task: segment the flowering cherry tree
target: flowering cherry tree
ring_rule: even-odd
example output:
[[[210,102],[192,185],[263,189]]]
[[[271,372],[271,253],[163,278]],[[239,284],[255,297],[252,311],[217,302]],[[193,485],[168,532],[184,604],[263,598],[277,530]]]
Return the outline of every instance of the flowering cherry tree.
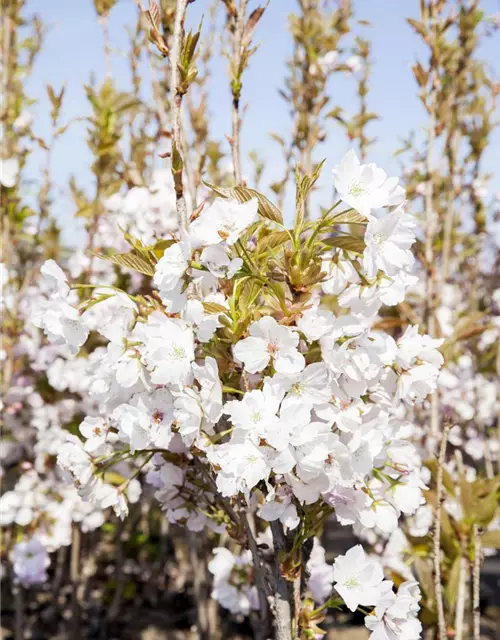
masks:
[[[362,165],[351,151],[333,171],[340,200],[314,220],[306,220],[303,206],[321,171],[323,162],[309,175],[297,175],[295,223],[288,229],[279,210],[261,194],[243,186],[227,189],[208,185],[217,197],[197,208],[167,237],[149,245],[128,234],[131,251],[106,257],[116,263],[150,277],[150,292],[138,294],[108,286],[70,284],[62,270],[50,260],[40,270],[47,295],[32,318],[54,344],[65,344],[75,355],[89,336],[99,336],[104,345],[91,363],[89,392],[104,410],[100,417],[89,415],[59,451],[58,465],[72,476],[80,496],[100,510],[111,506],[121,518],[127,514],[127,489],[140,475],[153,488],[166,518],[195,532],[208,528],[228,535],[247,552],[236,560],[227,549],[219,549],[209,568],[215,577],[214,595],[230,610],[257,610],[264,633],[269,633],[272,619],[277,639],[314,637],[329,606],[363,607],[373,638],[419,638],[418,585],[410,580],[395,593],[379,565],[358,546],[336,560],[321,592],[319,608],[306,596],[307,574],[313,575],[312,542],[327,517],[334,513],[340,524],[394,531],[401,513],[411,515],[424,503],[420,458],[410,439],[414,428],[409,418],[412,407],[434,390],[442,358],[438,348],[442,342],[421,334],[413,325],[397,340],[376,327],[380,307],[399,304],[416,278],[411,274],[415,221],[404,209],[404,189],[373,164]],[[76,305],[71,303],[72,288],[89,293]],[[131,461],[133,472],[124,478],[122,461]],[[268,543],[258,540],[269,523]],[[246,579],[253,572],[254,586]],[[236,571],[238,581],[228,579]]]

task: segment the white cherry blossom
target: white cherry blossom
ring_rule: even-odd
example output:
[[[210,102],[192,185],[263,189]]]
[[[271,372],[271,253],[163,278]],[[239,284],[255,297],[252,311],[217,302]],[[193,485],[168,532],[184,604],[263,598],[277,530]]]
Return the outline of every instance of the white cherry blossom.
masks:
[[[389,179],[385,172],[374,164],[361,164],[354,150],[349,150],[338,165],[333,171],[334,183],[341,200],[364,216],[371,219],[371,211],[382,207],[399,205],[403,202],[405,195],[404,189],[398,185],[399,180],[394,177]]]
[[[246,370],[250,373],[256,373],[262,371],[272,362],[277,372],[285,374],[299,373],[305,367],[305,361],[303,356],[297,349],[299,338],[297,333],[277,323],[275,319],[270,316],[266,316],[251,325],[249,332],[250,336],[236,344],[233,349],[235,357],[243,363]]]
[[[379,563],[366,555],[361,545],[357,545],[348,551],[345,555],[337,557],[334,563],[334,588],[343,599],[349,610],[354,612],[359,605],[369,606],[374,605],[379,601],[384,578],[382,569]]]

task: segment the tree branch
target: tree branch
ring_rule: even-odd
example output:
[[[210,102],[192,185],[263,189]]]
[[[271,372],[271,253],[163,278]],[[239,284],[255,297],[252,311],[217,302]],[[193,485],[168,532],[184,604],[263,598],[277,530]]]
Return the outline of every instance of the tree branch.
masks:
[[[442,504],[444,500],[443,489],[444,489],[443,480],[444,466],[448,434],[450,427],[447,423],[444,428],[440,446],[437,469],[436,504],[434,518],[433,547],[433,567],[436,607],[438,618],[438,636],[439,640],[446,640],[446,625],[444,611],[442,583],[441,580],[441,568],[440,564],[441,556],[440,538],[441,534],[441,516]]]
[[[241,158],[240,143],[241,121],[239,112],[239,108],[241,89],[240,81],[241,75],[241,67],[243,43],[243,38],[247,5],[247,0],[241,0],[239,9],[236,18],[235,30],[233,38],[232,57],[233,68],[232,89],[232,141],[231,145],[234,177],[236,184],[242,184]]]
[[[187,232],[188,224],[187,207],[183,191],[182,178],[182,125],[181,114],[183,93],[180,91],[179,82],[179,63],[182,46],[183,36],[183,26],[187,8],[188,0],[177,0],[172,48],[170,54],[171,71],[170,86],[173,134],[172,137],[172,167],[174,172],[174,162],[177,155],[179,157],[181,165],[177,170],[178,174],[174,176],[176,196],[176,205],[179,227],[181,231]]]
[[[280,566],[280,552],[286,551],[286,541],[282,526],[279,521],[270,522],[274,545],[274,575],[276,584],[274,600],[272,604],[276,627],[276,640],[292,640],[292,623],[293,601],[293,593],[292,584],[282,576]]]

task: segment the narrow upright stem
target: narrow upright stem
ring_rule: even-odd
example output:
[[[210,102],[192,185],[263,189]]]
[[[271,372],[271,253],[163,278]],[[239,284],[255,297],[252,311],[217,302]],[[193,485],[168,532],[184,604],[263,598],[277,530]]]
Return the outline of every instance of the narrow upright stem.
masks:
[[[481,539],[478,525],[474,523],[473,528],[474,558],[473,571],[473,640],[480,640],[480,575],[481,553]]]
[[[440,544],[441,530],[441,512],[444,499],[443,491],[444,487],[443,481],[444,471],[444,466],[449,428],[449,425],[445,425],[442,435],[437,466],[436,495],[436,504],[434,518],[433,547],[433,567],[436,607],[438,618],[438,640],[446,640],[446,624],[444,612],[443,595],[441,577],[441,567],[440,563],[441,557],[441,548]]]
[[[71,638],[77,640],[81,637],[80,620],[80,604],[78,594],[78,590],[80,579],[80,560],[81,534],[79,528],[73,524],[70,569],[70,577],[72,589],[71,596]]]
[[[436,271],[434,261],[434,242],[436,230],[436,219],[437,215],[434,209],[434,192],[432,175],[433,171],[433,151],[435,139],[435,115],[431,108],[428,135],[428,141],[426,159],[426,165],[427,181],[424,200],[426,225],[425,236],[425,258],[427,275],[426,280],[426,314],[427,330],[432,337],[436,337],[436,296],[435,285]],[[439,437],[439,397],[437,389],[431,396],[431,413],[430,417],[431,425],[431,435],[434,441]]]
[[[467,559],[461,555],[460,560],[457,596],[455,615],[455,621],[454,625],[455,629],[455,640],[463,640],[465,603],[467,578]]]
[[[170,54],[171,69],[170,88],[173,133],[172,138],[172,151],[175,147],[177,154],[182,154],[182,125],[181,114],[183,94],[180,89],[179,84],[179,71],[178,67],[182,47],[183,31],[183,26],[187,8],[188,0],[177,0],[172,47]],[[182,169],[179,177],[175,184],[176,196],[176,205],[179,227],[186,234],[188,226],[187,207],[183,191],[182,180]],[[172,161],[174,155],[172,152]]]
[[[247,0],[241,0],[236,18],[235,31],[233,36],[232,59],[233,70],[232,103],[232,141],[231,145],[234,177],[236,184],[241,184],[242,180],[240,138],[241,126],[240,111],[239,113],[241,88],[240,84],[241,80],[241,64],[243,49],[242,45],[244,30],[247,5]]]
[[[500,340],[498,340],[497,348],[496,361],[496,372],[498,377],[500,378]],[[497,435],[500,442],[500,403],[498,404],[499,408],[497,414]],[[500,473],[500,456],[498,456],[497,461],[498,469],[498,473]]]
[[[448,191],[448,200],[444,223],[441,274],[441,286],[445,283],[449,275],[451,255],[452,253],[452,245],[451,241],[453,232],[455,213],[455,178],[456,168],[455,170],[457,152],[460,139],[456,130],[452,135],[452,139],[450,143],[449,162],[450,169],[448,178],[449,182]]]

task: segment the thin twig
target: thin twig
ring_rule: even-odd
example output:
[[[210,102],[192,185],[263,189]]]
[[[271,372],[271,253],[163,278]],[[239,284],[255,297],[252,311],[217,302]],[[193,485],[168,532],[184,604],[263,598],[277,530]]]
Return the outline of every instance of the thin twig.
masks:
[[[240,85],[241,67],[241,63],[243,51],[243,38],[247,5],[247,0],[241,0],[239,8],[237,12],[232,51],[233,81],[237,86],[232,86],[232,136],[231,145],[234,177],[236,184],[242,184],[241,158],[240,143],[241,122],[239,110],[241,89]]]
[[[466,595],[467,571],[467,562],[466,558],[462,556],[460,559],[459,574],[456,605],[455,616],[455,621],[454,625],[455,629],[455,640],[463,640],[464,624],[465,599]]]
[[[440,541],[441,535],[441,512],[444,499],[443,491],[444,487],[443,482],[443,476],[447,442],[450,427],[447,423],[444,427],[440,446],[437,469],[436,504],[434,518],[433,549],[433,567],[436,607],[438,618],[438,636],[439,640],[446,640],[446,625],[444,611],[442,583],[441,580],[441,565],[440,567],[441,553]]]
[[[72,588],[71,597],[71,638],[77,640],[81,637],[80,620],[80,604],[78,596],[78,589],[80,578],[80,560],[81,534],[79,528],[73,524],[71,553],[70,572],[70,576]]]
[[[437,214],[434,207],[433,162],[433,157],[435,138],[436,116],[434,103],[429,108],[429,119],[426,158],[426,170],[427,180],[424,198],[425,212],[425,241],[426,285],[426,304],[425,313],[428,332],[432,337],[436,337],[435,296],[435,282],[436,274],[434,260],[434,242],[437,228]],[[439,435],[439,400],[437,389],[431,396],[431,437],[435,442]],[[433,86],[435,71],[431,75],[431,86]]]
[[[217,630],[210,628],[210,619],[208,614],[209,600],[207,592],[207,568],[206,563],[203,559],[204,555],[202,549],[200,553],[198,546],[198,538],[190,531],[188,536],[189,554],[193,579],[193,587],[197,618],[196,626],[199,640],[215,640]]]
[[[450,184],[447,196],[447,205],[444,222],[441,274],[441,288],[449,277],[450,266],[450,262],[452,255],[452,237],[454,228],[455,210],[455,179],[456,171],[455,167],[456,163],[457,150],[460,142],[460,137],[457,130],[453,130],[451,137],[451,141],[449,144],[448,163],[450,168],[448,179]]]
[[[183,31],[183,26],[187,8],[188,0],[177,0],[172,48],[170,54],[171,71],[170,86],[170,92],[171,100],[173,133],[172,140],[172,162],[174,158],[174,146],[178,154],[182,154],[182,125],[181,114],[183,93],[179,90],[179,71],[178,66],[182,47]],[[187,232],[188,224],[187,207],[183,191],[182,180],[182,171],[179,179],[176,183],[176,208],[178,217],[179,227],[182,231]]]
[[[500,340],[498,340],[497,348],[496,361],[496,372],[498,377],[500,378]],[[498,439],[500,442],[500,402],[496,404],[498,404],[497,421],[497,433]],[[497,457],[498,473],[500,473],[500,455]]]
[[[480,581],[481,549],[481,545],[480,530],[477,524],[473,524],[473,531],[474,554],[473,573],[473,640],[480,640]]]

